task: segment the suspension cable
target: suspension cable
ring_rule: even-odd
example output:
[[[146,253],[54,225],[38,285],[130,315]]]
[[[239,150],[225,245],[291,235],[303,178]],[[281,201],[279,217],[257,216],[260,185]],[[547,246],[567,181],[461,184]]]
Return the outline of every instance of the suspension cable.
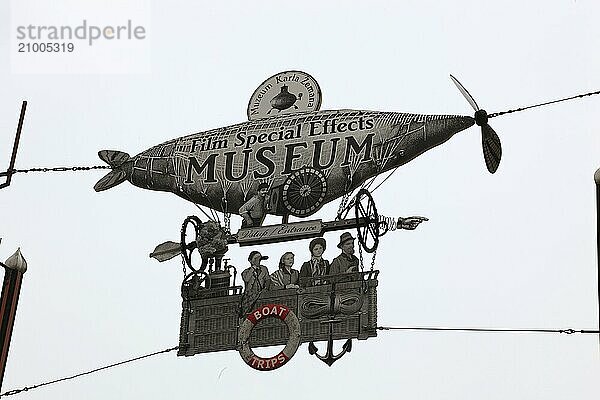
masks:
[[[390,172],[373,190],[370,192],[372,193],[376,190],[382,185],[396,172],[399,167],[400,166],[396,167],[392,170]]]
[[[431,331],[446,332],[450,331],[459,332],[488,333],[554,333],[571,335],[574,334],[599,334],[600,330],[570,329],[572,328],[561,329],[513,328],[488,328],[466,327],[420,327],[398,326],[379,326],[376,330],[389,331],[393,330],[408,331]],[[0,397],[9,396],[35,389],[41,387],[77,378],[83,376],[143,359],[177,350],[178,346],[162,350],[133,358],[69,376],[18,389],[8,391],[0,394]]]
[[[27,386],[21,389],[17,389],[8,391],[0,394],[0,397],[9,396],[35,389],[40,387],[57,383],[64,381],[73,379],[111,368],[126,364],[135,361],[161,354],[170,352],[178,349],[178,346],[140,356],[126,360],[101,367],[91,370],[79,373],[74,375],[53,380],[30,386]]]
[[[552,104],[584,97],[589,96],[600,94],[600,91],[594,91],[596,92],[591,92],[560,99],[550,101],[532,105],[506,111],[488,114],[488,118],[492,118],[506,114],[523,111],[529,109],[538,107]]]
[[[519,328],[515,329],[511,328],[470,328],[462,327],[464,328],[441,327],[391,327],[381,326],[376,328],[379,330],[390,330],[423,331],[449,331],[472,332],[484,332],[507,333],[549,333],[572,334],[599,334],[600,331],[596,330],[575,330],[570,328],[566,329],[527,329]]]

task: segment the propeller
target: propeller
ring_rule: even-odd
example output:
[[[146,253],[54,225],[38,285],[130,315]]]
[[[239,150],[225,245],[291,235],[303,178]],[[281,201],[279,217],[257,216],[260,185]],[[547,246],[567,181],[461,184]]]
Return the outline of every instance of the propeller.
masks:
[[[489,118],[487,112],[479,107],[469,92],[454,76],[450,75],[450,77],[461,93],[473,108],[475,112],[474,118],[477,125],[481,126],[482,136],[482,146],[484,158],[488,171],[493,174],[498,168],[502,155],[502,151],[500,139],[496,133],[488,123]]]

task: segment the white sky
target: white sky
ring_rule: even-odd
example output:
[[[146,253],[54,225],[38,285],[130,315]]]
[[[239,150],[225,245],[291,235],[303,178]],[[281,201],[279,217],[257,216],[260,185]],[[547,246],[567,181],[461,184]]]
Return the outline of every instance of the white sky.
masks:
[[[21,99],[29,102],[16,168],[101,164],[96,151],[113,148],[134,154],[174,137],[244,121],[248,98],[259,83],[276,72],[291,69],[305,70],[317,78],[323,92],[323,109],[350,108],[421,113],[473,115],[470,108],[447,76],[451,73],[458,77],[484,109],[493,112],[600,89],[599,3],[593,0],[533,1],[456,1],[445,3],[421,1],[387,2],[137,2],[131,10],[114,1],[101,13],[103,20],[116,24],[139,17],[147,27],[147,39],[131,52],[118,53],[131,73],[51,73],[23,74],[15,62],[14,29],[8,2],[0,4],[0,170],[7,166]],[[393,232],[383,238],[377,259],[380,276],[378,311],[380,325],[473,327],[598,329],[594,172],[600,165],[599,96],[493,119],[492,125],[502,139],[504,154],[498,173],[490,175],[484,166],[479,128],[473,127],[403,167],[375,193],[379,213],[391,216],[425,215],[431,219],[415,232]],[[127,183],[99,194],[91,188],[106,171],[65,174],[16,174],[10,187],[0,192],[0,259],[5,260],[19,245],[28,262],[2,391],[57,378],[177,344],[179,335],[181,263],[177,260],[162,264],[148,258],[149,251],[164,240],[177,240],[182,220],[198,210],[171,194],[141,190]],[[383,332],[376,338],[354,343],[353,352],[330,368],[309,355],[304,344],[286,366],[268,374],[249,369],[235,351],[179,358],[172,353],[19,395],[23,399],[91,399],[203,397],[365,398],[458,399],[598,398],[600,367],[597,335]],[[64,12],[76,21],[93,21],[98,7],[64,0]],[[28,64],[40,70],[65,60],[81,67],[79,54],[43,54]],[[306,242],[261,247],[275,261],[287,249],[295,251],[298,265],[308,254]],[[244,268],[248,249],[232,247],[228,254],[234,264]],[[337,233],[328,235],[327,259],[335,258]],[[333,219],[335,204],[323,209],[318,217]],[[99,54],[111,54],[112,43],[97,43]]]

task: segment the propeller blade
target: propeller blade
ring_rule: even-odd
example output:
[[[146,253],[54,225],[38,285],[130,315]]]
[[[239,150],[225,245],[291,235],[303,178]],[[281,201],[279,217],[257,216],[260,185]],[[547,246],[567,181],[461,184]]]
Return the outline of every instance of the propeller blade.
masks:
[[[484,157],[487,168],[490,173],[495,173],[498,168],[502,155],[502,151],[500,139],[496,133],[489,124],[482,125],[482,145]]]
[[[166,242],[158,245],[155,249],[150,255],[151,258],[154,258],[160,262],[166,261],[176,256],[181,254],[181,245],[182,244],[170,241]]]
[[[450,75],[451,80],[452,80],[462,94],[476,112],[477,111],[479,110],[479,106],[477,104],[474,99],[463,85],[452,75]]]

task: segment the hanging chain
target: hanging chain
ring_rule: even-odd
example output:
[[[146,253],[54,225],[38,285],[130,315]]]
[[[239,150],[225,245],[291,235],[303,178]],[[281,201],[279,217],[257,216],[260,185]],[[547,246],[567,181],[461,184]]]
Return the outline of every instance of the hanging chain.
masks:
[[[230,224],[231,218],[231,214],[230,212],[226,212],[228,208],[228,203],[226,193],[225,196],[223,200],[223,218],[224,228],[227,233],[227,234],[231,234]]]
[[[374,270],[375,260],[377,253],[377,249],[375,249],[373,253],[372,258],[370,270],[370,272],[373,272]]]
[[[103,169],[111,169],[111,166],[74,166],[72,167],[61,167],[45,168],[47,167],[40,168],[18,169],[14,169],[10,172],[15,173],[42,172],[70,172],[83,171]]]
[[[182,255],[181,259],[182,261],[183,278],[184,280],[187,274],[187,271],[185,259],[183,255]],[[184,250],[185,252],[185,249],[182,249],[182,254]]]
[[[340,205],[335,219],[339,221],[342,217],[342,214],[352,205],[348,206],[349,200],[351,196],[353,191],[351,190],[350,189],[352,180],[351,173],[350,176],[346,176],[350,179],[346,182],[345,187],[344,193],[341,198]]]
[[[340,220],[342,216],[342,215],[347,208],[347,205],[349,201],[351,194],[352,193],[345,193],[341,198],[340,204],[337,212],[336,219],[336,220]]]
[[[183,279],[184,281],[187,275],[187,270],[186,266],[185,253],[186,250],[185,245],[186,240],[182,240],[182,243],[180,244],[181,248],[181,256],[183,275]],[[181,236],[185,238],[186,230],[185,232],[186,226],[186,222],[183,223],[181,230]]]
[[[362,246],[359,242],[359,260],[361,272],[364,272],[363,259],[363,255]]]
[[[231,221],[231,213],[224,213],[224,221],[225,229],[228,234],[231,234],[231,229],[230,225]]]

